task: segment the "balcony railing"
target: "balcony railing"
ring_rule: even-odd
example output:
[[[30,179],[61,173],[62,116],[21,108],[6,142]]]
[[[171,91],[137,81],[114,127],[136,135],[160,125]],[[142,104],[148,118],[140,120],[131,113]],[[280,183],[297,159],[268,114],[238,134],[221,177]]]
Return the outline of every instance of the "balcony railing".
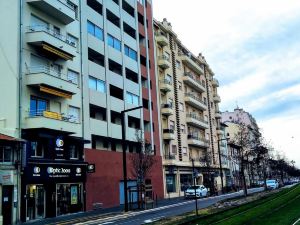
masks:
[[[199,98],[190,93],[185,93],[186,98],[187,97],[190,97],[196,100],[197,101],[201,102],[202,104],[206,105],[208,104]]]
[[[164,55],[162,55],[158,56],[158,59],[161,60],[165,60],[169,62],[170,62],[170,58],[168,56]]]
[[[188,134],[187,137],[188,139],[192,139],[201,141],[208,144],[209,142],[209,141],[202,137],[200,137],[194,134]]]
[[[176,156],[174,155],[164,155],[164,159],[169,160],[175,160],[176,158]]]
[[[72,115],[67,115],[63,113],[54,112],[46,110],[30,110],[29,113],[29,117],[43,117],[58,120],[74,123],[79,123],[78,118]]]
[[[74,11],[76,10],[76,8],[75,4],[74,4],[68,0],[57,0],[66,6]]]
[[[189,72],[185,72],[184,75],[184,76],[188,76],[189,77],[199,84],[200,85],[204,87],[205,89],[205,84],[201,82],[201,80],[196,78],[193,74]]]
[[[172,133],[173,135],[174,131],[173,129],[172,129],[163,129],[163,133]]]
[[[46,26],[41,26],[38,25],[34,26],[28,26],[27,28],[27,32],[44,32],[64,42],[71,46],[75,47],[76,49],[76,42],[75,42],[67,37],[59,33],[53,29],[50,29],[50,28]]]
[[[161,108],[167,108],[172,109],[173,107],[174,106],[170,103],[163,103],[162,105],[161,103]]]
[[[163,36],[167,38],[167,34],[165,34],[165,33],[160,31],[156,31],[155,34],[157,36]]]
[[[172,81],[171,81],[167,79],[164,79],[160,80],[160,82],[161,84],[165,84],[172,85]]]
[[[188,118],[192,118],[199,121],[204,123],[207,124],[208,124],[208,121],[205,121],[203,117],[197,116],[196,114],[190,113],[191,114],[187,114],[186,117]]]
[[[55,77],[74,84],[77,85],[78,85],[78,78],[72,77],[74,78],[70,78],[66,75],[68,74],[61,73],[61,71],[53,69],[48,66],[32,66],[27,68],[27,74],[33,74],[44,73],[51,76]]]

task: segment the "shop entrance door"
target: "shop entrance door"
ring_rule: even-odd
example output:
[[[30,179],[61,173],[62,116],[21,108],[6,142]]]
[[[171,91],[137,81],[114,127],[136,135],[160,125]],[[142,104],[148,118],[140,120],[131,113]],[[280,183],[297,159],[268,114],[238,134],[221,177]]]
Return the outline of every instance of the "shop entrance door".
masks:
[[[7,225],[11,225],[12,223],[12,202],[13,186],[3,186],[2,199],[2,210],[3,220],[3,224]]]
[[[45,217],[45,190],[43,185],[27,185],[27,218],[26,220],[40,219]]]

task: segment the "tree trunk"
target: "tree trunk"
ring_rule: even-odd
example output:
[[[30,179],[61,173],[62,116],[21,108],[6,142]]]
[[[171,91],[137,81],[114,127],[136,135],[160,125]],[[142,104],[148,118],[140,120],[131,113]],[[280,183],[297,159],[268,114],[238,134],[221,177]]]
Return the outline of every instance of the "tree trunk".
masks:
[[[241,173],[243,186],[244,194],[245,197],[248,195],[247,188],[246,180],[244,168],[244,166],[242,163],[241,169]]]

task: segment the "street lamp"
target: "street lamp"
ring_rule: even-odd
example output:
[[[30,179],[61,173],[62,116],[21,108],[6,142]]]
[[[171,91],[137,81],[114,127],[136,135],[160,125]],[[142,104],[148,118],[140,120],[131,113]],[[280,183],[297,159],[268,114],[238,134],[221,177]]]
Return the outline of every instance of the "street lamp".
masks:
[[[124,200],[125,212],[129,211],[128,210],[128,204],[127,187],[127,170],[126,153],[126,140],[125,142],[126,134],[125,117],[125,113],[131,111],[139,109],[140,109],[144,106],[139,106],[137,107],[136,107],[128,109],[121,111],[121,115],[122,119],[121,118],[122,136],[122,143],[123,161],[123,171],[124,189]]]

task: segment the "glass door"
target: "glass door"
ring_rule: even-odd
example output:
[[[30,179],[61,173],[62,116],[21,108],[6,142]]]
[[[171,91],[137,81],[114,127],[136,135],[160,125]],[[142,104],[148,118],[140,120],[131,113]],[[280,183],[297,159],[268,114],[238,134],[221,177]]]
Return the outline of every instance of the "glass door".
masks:
[[[27,188],[27,216],[26,220],[31,220],[35,219],[44,218],[45,216],[45,191],[43,185],[28,185]]]

